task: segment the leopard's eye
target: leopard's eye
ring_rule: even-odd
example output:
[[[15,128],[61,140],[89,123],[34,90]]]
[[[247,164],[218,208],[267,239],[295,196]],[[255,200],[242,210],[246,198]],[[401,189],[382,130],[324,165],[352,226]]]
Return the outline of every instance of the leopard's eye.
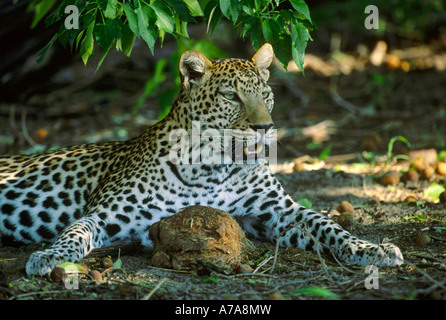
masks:
[[[237,101],[238,99],[238,98],[237,94],[233,91],[223,91],[219,93],[226,99],[232,101]]]
[[[262,95],[263,99],[267,99],[269,96],[271,91],[269,90],[264,90],[262,93]]]

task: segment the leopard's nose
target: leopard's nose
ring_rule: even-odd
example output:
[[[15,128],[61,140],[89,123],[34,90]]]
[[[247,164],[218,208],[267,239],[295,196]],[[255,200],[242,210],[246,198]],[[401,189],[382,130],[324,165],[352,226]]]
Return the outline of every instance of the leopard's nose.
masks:
[[[273,127],[273,123],[263,123],[261,124],[249,124],[250,128],[255,131],[262,130],[264,130],[264,133],[269,132],[267,131]]]

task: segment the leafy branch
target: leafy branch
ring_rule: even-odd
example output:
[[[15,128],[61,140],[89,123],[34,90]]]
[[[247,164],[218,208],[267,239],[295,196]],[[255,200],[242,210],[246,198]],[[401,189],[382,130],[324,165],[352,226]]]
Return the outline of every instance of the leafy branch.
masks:
[[[302,72],[307,41],[311,40],[310,31],[314,29],[308,7],[303,0],[249,0],[243,1],[233,0],[63,0],[58,4],[55,0],[32,0],[28,9],[35,12],[31,27],[35,27],[42,19],[47,27],[59,23],[59,29],[49,43],[40,51],[38,61],[42,61],[51,47],[58,41],[65,47],[69,46],[72,51],[78,51],[85,65],[94,53],[95,41],[103,51],[97,67],[99,68],[110,50],[117,49],[130,56],[136,37],[145,41],[153,55],[157,41],[162,46],[166,35],[170,34],[176,38],[189,38],[187,27],[189,23],[196,23],[202,20],[207,23],[207,32],[212,35],[223,18],[230,21],[241,37],[248,38],[256,51],[266,41],[273,45],[278,60],[285,68],[292,58]],[[70,13],[78,16],[78,28],[67,28],[65,21],[69,18],[73,18],[67,10],[67,6],[74,6],[78,12]]]

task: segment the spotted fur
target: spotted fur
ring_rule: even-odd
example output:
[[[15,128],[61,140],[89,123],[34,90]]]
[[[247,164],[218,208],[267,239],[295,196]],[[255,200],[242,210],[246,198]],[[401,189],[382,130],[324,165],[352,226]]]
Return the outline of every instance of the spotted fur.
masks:
[[[251,60],[231,59],[209,60],[199,52],[189,51],[181,55],[180,68],[183,88],[167,117],[138,137],[129,141],[91,144],[65,148],[46,154],[9,156],[0,157],[0,234],[3,243],[29,243],[52,242],[51,248],[32,253],[25,269],[29,275],[46,275],[62,261],[78,261],[93,249],[130,240],[139,240],[146,246],[151,246],[148,229],[153,223],[173,214],[185,207],[198,204],[222,209],[234,216],[248,233],[256,237],[273,241],[280,236],[280,245],[316,250],[315,239],[330,249],[337,257],[349,263],[360,265],[374,264],[389,266],[403,264],[403,258],[399,249],[392,244],[377,245],[357,238],[323,215],[300,205],[287,195],[278,181],[272,174],[267,163],[261,160],[240,163],[206,164],[203,158],[195,162],[191,155],[189,164],[172,160],[172,132],[181,128],[190,133],[193,121],[199,121],[201,129],[227,129],[242,130],[255,136],[255,130],[264,129],[263,142],[268,145],[272,126],[270,113],[273,106],[273,94],[266,82],[269,76],[268,68],[273,58],[272,46],[265,44]],[[191,146],[191,150],[204,146],[201,142]]]

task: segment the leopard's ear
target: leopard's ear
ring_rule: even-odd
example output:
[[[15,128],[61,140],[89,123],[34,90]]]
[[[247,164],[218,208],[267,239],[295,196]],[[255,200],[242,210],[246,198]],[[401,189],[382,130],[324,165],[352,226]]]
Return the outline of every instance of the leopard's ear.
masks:
[[[269,43],[265,43],[255,54],[252,59],[252,60],[257,67],[259,71],[262,78],[266,81],[268,80],[269,76],[269,72],[268,68],[272,62],[274,56],[274,52],[272,47]]]
[[[210,61],[201,53],[197,51],[187,51],[182,54],[180,60],[179,67],[180,73],[184,87],[189,92],[191,85],[195,85],[199,84],[206,72],[212,65],[211,61]]]

